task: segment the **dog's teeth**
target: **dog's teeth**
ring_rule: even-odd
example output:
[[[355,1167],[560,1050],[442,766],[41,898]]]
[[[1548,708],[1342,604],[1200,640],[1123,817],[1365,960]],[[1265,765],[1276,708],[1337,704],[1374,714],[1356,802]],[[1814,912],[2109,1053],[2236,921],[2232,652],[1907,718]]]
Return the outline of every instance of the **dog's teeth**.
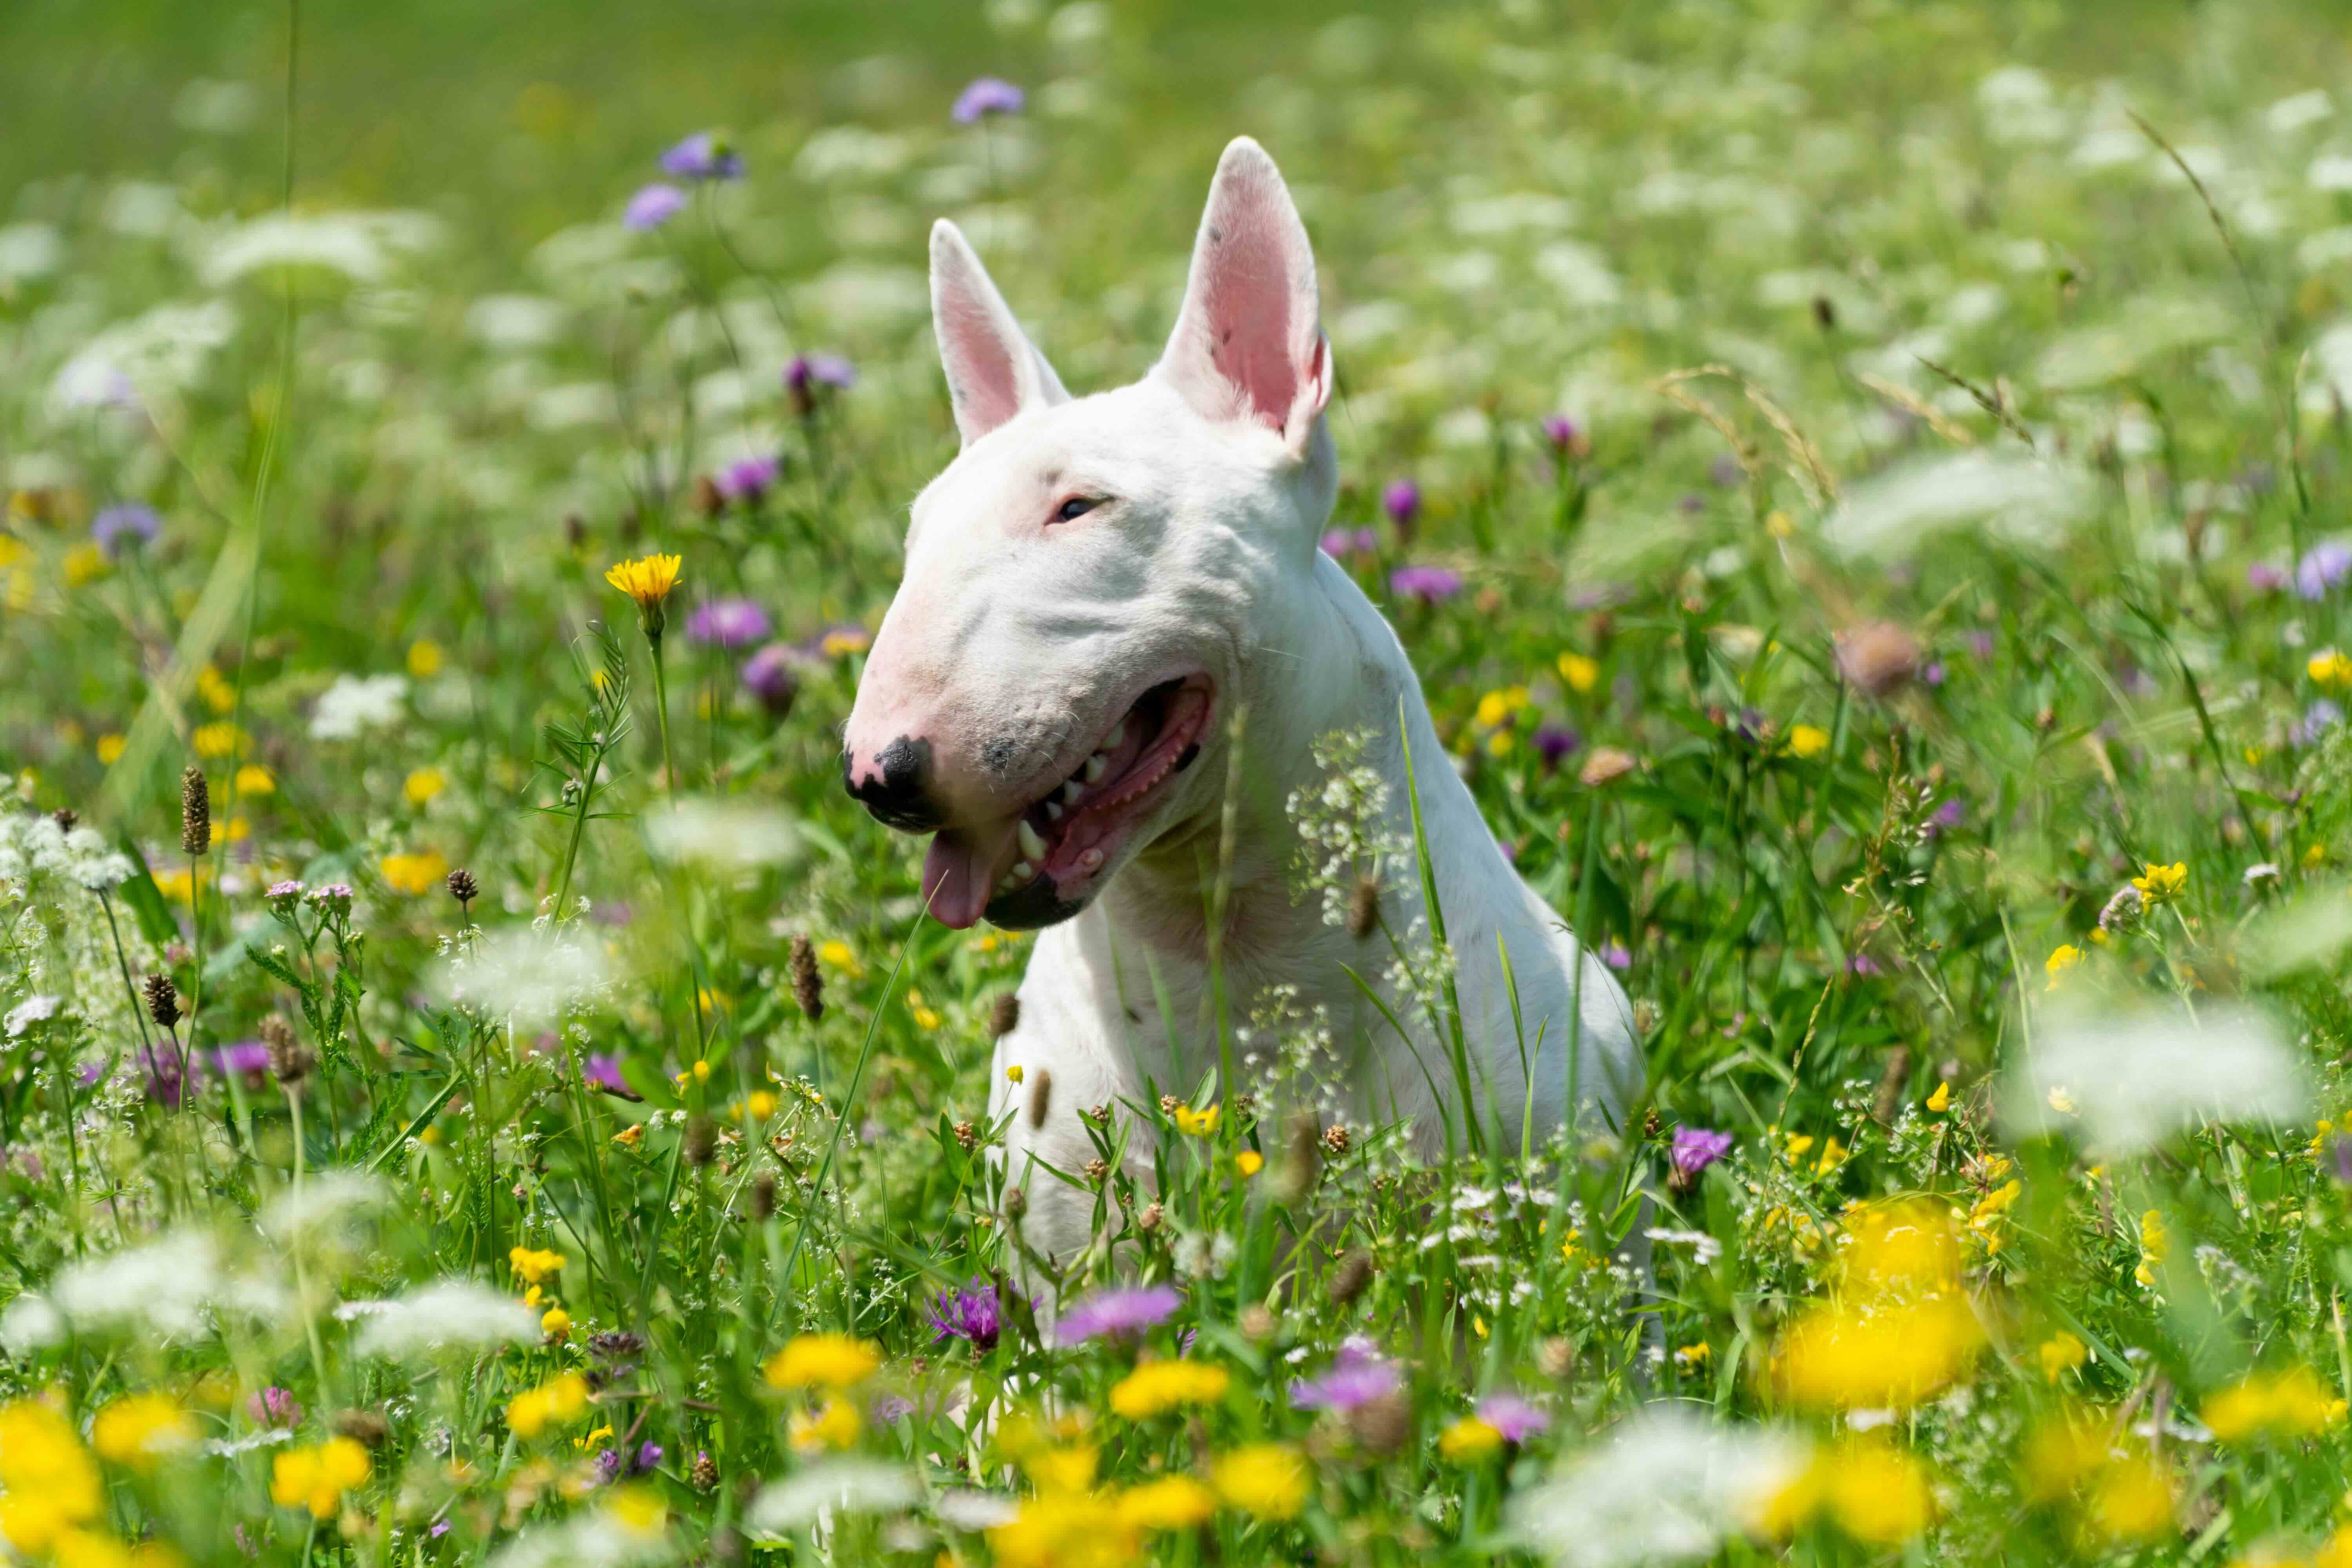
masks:
[[[1099,750],[1106,752],[1115,750],[1122,743],[1124,737],[1124,724],[1123,721],[1102,741]]]
[[[1024,817],[1017,824],[1017,835],[1020,847],[1026,861],[1041,861],[1045,858],[1046,848],[1045,840]]]
[[[1065,814],[1062,805],[1057,802],[1050,800],[1045,804],[1045,810],[1049,822],[1059,821]]]
[[[1107,771],[1109,764],[1108,757],[1098,752],[1088,759],[1083,770],[1084,780],[1088,784],[1098,782]]]
[[[1000,893],[1013,891],[1018,885],[1017,880],[1010,871],[1001,878],[995,886],[995,890]]]
[[[1102,852],[1097,848],[1089,847],[1080,856],[1080,863],[1085,869],[1090,871],[1099,868],[1104,859]]]
[[[1012,879],[1016,885],[1027,882],[1034,874],[1034,868],[1030,862],[1025,860],[1015,863],[1011,873]]]
[[[1062,798],[1066,804],[1075,804],[1082,793],[1084,785],[1079,779],[1074,777],[1066,783],[1062,791]]]

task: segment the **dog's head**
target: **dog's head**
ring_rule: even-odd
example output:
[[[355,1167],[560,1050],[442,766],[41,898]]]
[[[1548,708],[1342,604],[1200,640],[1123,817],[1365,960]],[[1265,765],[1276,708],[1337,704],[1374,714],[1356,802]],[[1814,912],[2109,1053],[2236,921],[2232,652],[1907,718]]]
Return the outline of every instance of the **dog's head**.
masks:
[[[1215,173],[1174,331],[1158,365],[1136,384],[1074,400],[1023,331],[961,234],[946,221],[933,228],[930,255],[934,323],[963,448],[913,503],[902,583],[871,649],[846,732],[845,786],[886,825],[936,833],[922,880],[932,914],[950,926],[1040,927],[1074,915],[1136,851],[1216,801],[1227,711],[1248,698],[1252,652],[1311,576],[1318,531],[1331,503],[1337,469],[1322,416],[1333,382],[1307,237],[1277,169],[1254,141],[1229,145]]]

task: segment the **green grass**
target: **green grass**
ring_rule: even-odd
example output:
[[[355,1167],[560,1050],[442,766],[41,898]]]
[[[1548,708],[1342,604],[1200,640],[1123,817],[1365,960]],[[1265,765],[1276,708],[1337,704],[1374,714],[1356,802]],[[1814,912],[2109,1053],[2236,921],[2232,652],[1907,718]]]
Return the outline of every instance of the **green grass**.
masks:
[[[1591,1493],[1658,1520],[1665,1474],[1721,1445],[1759,1495],[1698,1483],[1701,1547],[1730,1561],[2257,1561],[2312,1553],[2342,1517],[2352,1218],[2339,1169],[2352,819],[2343,584],[2304,595],[2275,581],[2345,532],[2352,202],[2327,161],[2352,155],[2336,90],[2347,44],[2324,6],[1832,6],[1792,2],[1650,8],[1022,8],[306,6],[294,90],[292,206],[324,260],[239,268],[286,198],[286,11],[26,3],[2,16],[0,215],[0,755],[16,796],[0,828],[0,1533],[68,1564],[149,1537],[189,1562],[299,1561],[1223,1562],[1541,1559],[1633,1559]],[[957,215],[1074,389],[1139,374],[1163,342],[1215,153],[1240,131],[1265,141],[1297,190],[1322,265],[1344,482],[1334,525],[1377,535],[1353,569],[1402,633],[1446,743],[1524,875],[1596,947],[1620,953],[1649,1061],[1636,1121],[1592,1142],[1433,1163],[1396,1127],[1294,1122],[1304,1088],[1282,1078],[1164,1085],[1216,1125],[1140,1104],[1101,1127],[1098,1233],[1060,1287],[1181,1281],[1183,1305],[1139,1341],[1055,1345],[1013,1300],[992,1348],[932,1342],[936,1295],[1021,1268],[1020,1214],[987,1160],[988,1033],[1028,943],[920,919],[918,841],[884,833],[839,794],[837,744],[912,494],[954,451],[919,270],[929,220]],[[783,718],[683,626],[696,603],[740,595],[806,650]],[[651,237],[615,222],[665,145],[729,126],[749,170]],[[183,1110],[152,1093],[144,1059],[260,1040],[273,1018],[309,1071],[211,1074]],[[675,789],[781,847],[733,869],[664,856],[665,748]],[[450,1279],[478,1289],[443,1315],[502,1346],[384,1347],[365,1309]],[[658,676],[607,565],[658,546],[684,558]],[[1356,1334],[1398,1367],[1397,1392],[1348,1415],[1293,1407]],[[703,508],[694,479],[751,453],[782,454],[786,476],[758,507]],[[873,1507],[815,1531],[778,1499],[856,1458]],[[1027,114],[961,132],[946,105],[982,70],[1029,87]],[[1191,1337],[1194,1405],[1152,1413],[1127,1376]],[[207,775],[215,837],[193,879],[173,816],[187,765]],[[778,373],[817,351],[854,360],[857,384],[795,409]],[[1658,1361],[1614,1247],[1656,1226]],[[135,500],[161,516],[152,546],[94,551],[96,515]],[[2102,1138],[2128,1091],[2176,1109],[2205,1062],[2183,1125]],[[1520,1444],[1463,1422],[1503,1393],[1549,1415]],[[1408,562],[1460,571],[1463,595],[1424,606],[1386,586]],[[394,676],[378,722],[320,735],[362,678]],[[1669,1179],[1677,1129],[1734,1140],[1696,1180]],[[281,1447],[247,1403],[273,1386],[302,1407]],[[352,906],[267,897],[282,878],[352,887]],[[191,1016],[161,1025],[132,994],[160,973]],[[1408,476],[1425,498],[1407,536],[1378,498]],[[130,405],[90,405],[100,359],[130,373]],[[1562,463],[1538,423],[1559,412],[1590,440]],[[1307,1026],[1234,1013],[1288,1052]],[[582,1087],[590,1058],[638,1100]]]

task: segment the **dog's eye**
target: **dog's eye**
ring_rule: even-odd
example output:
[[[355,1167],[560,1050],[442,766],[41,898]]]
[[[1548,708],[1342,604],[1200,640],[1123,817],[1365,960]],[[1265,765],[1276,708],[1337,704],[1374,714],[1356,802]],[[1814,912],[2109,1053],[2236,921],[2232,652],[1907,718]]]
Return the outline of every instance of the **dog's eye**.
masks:
[[[1080,497],[1072,497],[1062,503],[1056,510],[1054,520],[1057,521],[1072,521],[1098,507],[1102,502],[1098,498]]]

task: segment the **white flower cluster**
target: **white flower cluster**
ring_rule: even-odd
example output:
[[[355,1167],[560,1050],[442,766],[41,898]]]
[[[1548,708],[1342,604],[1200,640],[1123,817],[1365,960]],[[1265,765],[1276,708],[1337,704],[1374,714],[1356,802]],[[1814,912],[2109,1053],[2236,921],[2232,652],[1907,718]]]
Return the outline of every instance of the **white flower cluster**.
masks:
[[[1315,744],[1310,753],[1323,782],[1318,787],[1295,789],[1286,799],[1286,811],[1300,836],[1297,870],[1305,888],[1320,892],[1325,923],[1344,926],[1358,879],[1378,875],[1383,860],[1403,855],[1409,847],[1388,825],[1390,788],[1384,776],[1362,759],[1373,737],[1366,731],[1345,731],[1328,735]]]

